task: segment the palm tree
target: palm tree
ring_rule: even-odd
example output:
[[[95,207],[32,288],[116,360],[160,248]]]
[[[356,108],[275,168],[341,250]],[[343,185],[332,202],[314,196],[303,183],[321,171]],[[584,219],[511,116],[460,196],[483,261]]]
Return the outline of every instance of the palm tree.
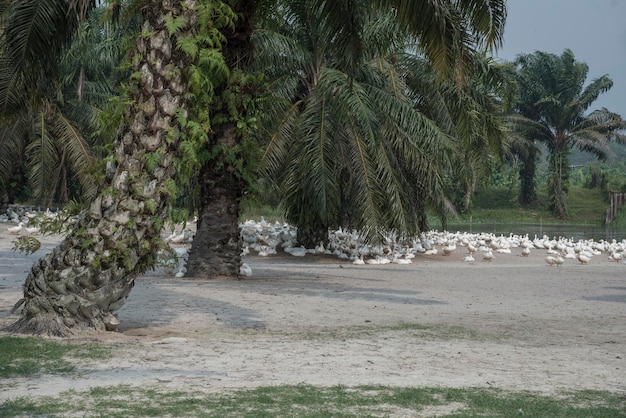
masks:
[[[372,14],[364,29],[365,52],[353,79],[331,45],[327,44],[329,26],[324,16],[305,2],[290,4],[281,22],[273,22],[279,32],[258,31],[259,55],[255,64],[265,69],[275,95],[273,117],[265,123],[268,129],[265,153],[266,177],[272,181],[279,192],[287,219],[298,227],[298,242],[311,247],[327,240],[328,228],[341,225],[357,227],[372,239],[379,229],[395,229],[411,235],[424,223],[426,204],[440,205],[443,200],[441,167],[446,164],[449,138],[421,113],[416,111],[412,102],[405,93],[408,89],[401,71],[410,69],[412,62],[405,56],[406,38],[391,14]]]
[[[228,3],[237,17],[233,27],[223,30],[224,45],[221,51],[229,71],[228,77],[215,87],[215,93],[209,105],[213,112],[211,116],[212,124],[205,143],[196,151],[199,175],[194,181],[198,182],[199,200],[197,230],[188,259],[188,276],[199,278],[239,278],[240,252],[238,217],[239,213],[239,203],[245,189],[245,185],[251,181],[252,155],[257,147],[250,138],[250,131],[254,127],[255,101],[261,82],[255,75],[245,72],[253,60],[254,47],[251,42],[252,20],[258,1],[244,0],[233,0]]]
[[[30,100],[16,102],[17,106],[5,109],[5,116],[0,127],[2,134],[0,138],[0,184],[5,184],[11,172],[25,170],[28,174],[30,197],[33,203],[49,206],[54,202],[65,202],[71,197],[76,197],[76,190],[70,191],[69,184],[81,185],[83,197],[92,195],[96,185],[91,175],[91,168],[95,163],[92,148],[95,129],[102,109],[113,92],[111,80],[116,71],[115,54],[108,37],[104,37],[99,20],[102,14],[100,10],[78,26],[76,38],[62,54],[57,72],[44,72],[39,83],[41,88],[31,91]],[[13,70],[8,60],[1,60],[8,68],[3,68],[1,72],[10,74]],[[15,87],[6,85],[4,91]]]
[[[465,80],[473,66],[473,53],[477,50],[496,48],[501,45],[506,18],[506,0],[445,0],[441,1],[425,0],[377,0],[373,2],[358,2],[351,0],[313,0],[314,4],[328,20],[329,29],[335,35],[332,39],[336,45],[336,49],[342,51],[340,56],[344,64],[349,68],[356,68],[365,49],[361,31],[367,19],[367,10],[371,3],[381,11],[391,11],[402,28],[416,39],[420,48],[439,74],[446,78],[461,81]]]
[[[219,30],[232,25],[234,14],[225,4],[213,2],[168,2],[154,1],[141,4],[141,32],[130,55],[131,81],[127,87],[127,98],[113,156],[108,160],[105,182],[87,210],[81,212],[74,227],[60,245],[34,265],[26,279],[21,318],[9,328],[17,332],[64,335],[81,328],[104,329],[115,325],[112,313],[124,304],[137,276],[153,265],[161,243],[160,234],[169,202],[175,193],[174,176],[183,165],[178,158],[181,148],[190,148],[189,142],[197,141],[194,128],[206,122],[189,103],[193,98],[206,102],[211,83],[220,83],[229,73],[219,49],[224,37]],[[33,27],[39,27],[40,14],[21,14],[20,2],[15,4],[15,14],[6,29],[7,37],[24,19]],[[48,7],[44,16],[59,14],[72,21],[75,15],[65,2],[46,2],[39,7]],[[20,49],[21,43],[7,45],[8,49]]]
[[[545,143],[550,154],[549,159],[550,170],[548,184],[550,208],[557,217],[563,218],[567,216],[567,198],[569,171],[568,156],[572,147],[594,154],[600,158],[605,158],[609,150],[607,145],[609,140],[616,139],[622,141],[626,138],[622,132],[626,127],[626,123],[620,116],[604,108],[586,113],[598,96],[612,88],[613,81],[606,75],[597,78],[585,86],[589,67],[584,63],[576,61],[571,50],[567,49],[560,56],[538,51],[533,54],[521,55],[515,61],[517,82],[519,86],[519,98],[515,107],[515,113],[510,119],[513,128],[517,135],[526,138],[530,141],[541,141]],[[532,152],[527,163],[532,164]]]
[[[391,12],[405,33],[412,34],[422,52],[437,70],[438,78],[455,80],[459,85],[466,82],[476,49],[497,47],[501,43],[506,15],[505,0],[452,0],[446,1],[398,0],[389,1],[380,0],[373,2],[380,12]],[[328,1],[320,0],[269,3],[257,8],[260,13],[281,15],[291,4],[295,9],[309,3],[325,20],[327,41],[337,53],[333,56],[351,84],[365,55],[364,25],[372,4],[347,0]],[[208,204],[217,199],[205,198],[202,213],[220,213],[220,218],[211,219],[219,224],[209,232],[201,229],[196,235],[197,242],[189,257],[190,273],[204,277],[214,276],[213,272],[226,273],[232,277],[237,277],[236,264],[231,261],[236,260],[240,251],[233,226],[238,220],[238,201],[244,190],[239,189],[237,193],[232,192],[227,204],[219,204],[224,210],[215,211],[215,207],[209,208]],[[232,177],[230,187],[240,184],[241,175]],[[247,21],[251,20],[251,14],[239,13]],[[201,270],[193,266],[204,265]],[[324,229],[320,225],[314,229]],[[205,174],[211,172],[204,169]],[[252,10],[248,7],[242,10]],[[235,137],[235,143],[240,144]],[[209,179],[208,184],[214,183]]]

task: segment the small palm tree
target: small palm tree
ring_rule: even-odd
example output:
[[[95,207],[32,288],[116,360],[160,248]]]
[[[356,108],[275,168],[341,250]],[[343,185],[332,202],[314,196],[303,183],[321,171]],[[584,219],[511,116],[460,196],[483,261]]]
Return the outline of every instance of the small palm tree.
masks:
[[[623,142],[626,137],[623,133],[626,123],[621,116],[604,108],[586,113],[598,96],[612,88],[613,82],[607,75],[601,76],[585,86],[589,67],[584,63],[576,61],[571,50],[566,49],[560,56],[543,52],[518,56],[515,62],[517,82],[519,86],[519,98],[515,106],[515,114],[510,119],[513,128],[517,134],[531,141],[540,141],[545,143],[550,154],[549,159],[550,170],[548,183],[550,208],[557,217],[563,218],[567,217],[567,201],[569,170],[568,158],[572,147],[594,154],[600,158],[605,158],[609,152],[608,141],[615,139]]]

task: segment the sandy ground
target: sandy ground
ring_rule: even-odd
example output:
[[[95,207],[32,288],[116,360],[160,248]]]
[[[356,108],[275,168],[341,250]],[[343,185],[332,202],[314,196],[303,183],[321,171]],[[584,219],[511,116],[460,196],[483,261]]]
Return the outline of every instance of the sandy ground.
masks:
[[[82,390],[90,387],[124,384],[209,392],[283,384],[346,385],[378,384],[399,386],[492,387],[553,393],[561,390],[595,389],[626,393],[626,264],[610,262],[605,255],[594,257],[587,266],[570,259],[560,268],[545,265],[545,253],[536,249],[527,259],[518,248],[510,255],[498,254],[493,262],[463,262],[463,249],[450,256],[417,256],[410,265],[355,266],[334,258],[310,256],[299,258],[289,256],[247,257],[254,276],[242,282],[213,282],[174,278],[158,271],[139,278],[126,305],[117,314],[121,322],[120,331],[74,338],[79,341],[102,341],[114,344],[114,355],[110,360],[81,365],[76,376],[41,376],[25,379],[8,379],[0,384],[0,400],[23,395],[54,395],[69,389]],[[3,227],[0,231],[0,327],[17,319],[8,312],[21,295],[21,285],[32,262],[50,248],[58,238],[46,237],[41,251],[30,256],[10,251],[12,238]]]

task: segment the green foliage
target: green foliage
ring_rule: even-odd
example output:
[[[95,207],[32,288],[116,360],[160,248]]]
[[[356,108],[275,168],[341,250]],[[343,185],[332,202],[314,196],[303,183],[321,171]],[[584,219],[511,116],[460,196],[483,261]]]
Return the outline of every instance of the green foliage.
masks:
[[[342,59],[348,51],[342,50],[342,40],[331,41],[337,34],[325,32],[335,24],[335,17],[317,13],[313,4],[299,2],[285,4],[283,22],[274,16],[269,18],[275,34],[268,30],[258,34],[258,51],[256,65],[265,72],[273,97],[268,102],[261,125],[262,140],[267,143],[263,158],[264,176],[275,184],[288,220],[302,230],[347,225],[358,227],[370,238],[376,238],[378,229],[394,229],[410,234],[423,229],[426,209],[434,208],[442,214],[452,210],[449,197],[457,197],[462,206],[490,161],[501,153],[504,129],[498,115],[496,69],[486,57],[473,56],[476,77],[468,84],[444,79],[422,55],[415,54],[404,26],[397,24],[397,15],[365,7],[359,10],[359,22],[363,31],[361,58],[349,65]]]
[[[517,201],[518,188],[503,188],[493,187],[479,188],[474,197],[471,210],[463,214],[453,222],[468,223],[483,223],[487,224],[494,223],[538,223],[540,219],[545,224],[564,224],[563,220],[556,217],[549,211],[548,187],[544,185],[537,189],[537,200],[533,205],[521,207]],[[606,211],[608,204],[605,193],[599,188],[589,189],[585,187],[571,187],[568,196],[570,212],[567,223],[578,224],[587,224],[600,226],[604,224]],[[434,219],[432,224],[437,225]]]
[[[178,16],[174,17],[170,15],[164,17],[164,22],[170,36],[176,33],[181,29],[187,24],[187,20],[182,16]]]
[[[69,3],[51,1],[32,11],[33,4],[16,1],[2,11],[7,36],[12,39],[2,43],[0,50],[1,62],[0,93],[4,118],[0,124],[0,190],[7,176],[23,167],[28,174],[29,200],[47,206],[55,202],[63,203],[72,198],[90,198],[102,177],[101,172],[102,165],[96,162],[94,151],[102,148],[106,142],[101,135],[104,129],[100,122],[100,114],[112,92],[119,75],[116,66],[121,55],[117,40],[120,32],[111,26],[105,30],[102,21],[103,7],[92,10],[95,3],[88,3],[87,10],[93,11],[84,19],[67,21]],[[39,51],[33,60],[12,61],[7,57],[30,56],[34,51]],[[9,97],[18,92],[21,98],[14,100]],[[50,26],[59,25],[54,31]],[[28,27],[30,32],[21,32]],[[30,82],[22,85],[27,78]]]
[[[13,250],[23,252],[27,255],[34,253],[39,250],[41,246],[41,242],[37,239],[31,236],[20,236],[13,241]]]
[[[145,204],[145,208],[149,211],[149,213],[153,215],[156,213],[157,207],[157,202],[153,199],[147,199],[144,204]]]
[[[149,152],[145,154],[144,155],[145,168],[150,172],[152,171],[159,166],[159,165],[163,158],[163,154],[158,152]]]
[[[513,144],[518,140],[526,140],[526,147],[536,147],[535,141],[543,142],[550,155],[549,160],[548,182],[550,193],[550,207],[556,217],[565,218],[568,214],[568,181],[570,169],[568,158],[571,148],[575,147],[582,151],[590,153],[603,160],[611,153],[607,143],[611,140],[625,141],[626,122],[618,115],[604,108],[589,112],[587,111],[600,95],[612,87],[613,81],[606,75],[587,83],[588,67],[585,63],[576,61],[572,52],[567,49],[559,56],[539,51],[532,54],[520,55],[515,62],[515,78],[519,88],[518,99],[514,105],[515,115],[510,118]],[[524,162],[523,168],[533,163],[534,153],[524,153],[524,146],[512,150],[519,155]]]

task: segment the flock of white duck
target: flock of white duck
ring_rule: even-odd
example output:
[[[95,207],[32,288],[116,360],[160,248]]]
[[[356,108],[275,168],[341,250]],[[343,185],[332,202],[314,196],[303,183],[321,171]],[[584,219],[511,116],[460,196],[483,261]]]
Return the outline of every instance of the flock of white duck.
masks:
[[[593,258],[602,256],[609,261],[625,263],[626,239],[609,241],[588,239],[576,241],[562,237],[554,238],[511,234],[507,236],[484,233],[451,232],[445,231],[429,231],[412,238],[401,237],[394,232],[384,233],[380,244],[368,244],[362,241],[358,231],[340,229],[329,232],[327,246],[321,243],[314,248],[307,248],[298,244],[296,239],[297,233],[296,228],[286,223],[271,223],[262,218],[261,221],[247,220],[239,225],[243,248],[242,257],[251,254],[261,256],[269,256],[283,252],[299,258],[308,254],[334,256],[356,265],[410,264],[416,255],[433,256],[439,255],[458,257],[466,262],[483,261],[490,262],[502,255],[514,254],[528,257],[533,251],[545,251],[546,255],[545,261],[548,266],[562,266],[569,258],[581,264],[588,264]],[[8,223],[7,232],[14,235],[35,235],[39,233],[38,227],[28,225],[31,220],[39,216],[55,217],[56,213],[48,209],[44,212],[22,209],[13,210],[9,208],[6,213],[0,214],[0,223]],[[187,250],[193,239],[193,221],[184,228],[174,228],[172,233],[164,238],[166,242],[170,243],[182,261],[187,255]],[[251,275],[251,268],[245,262],[240,270],[243,275]],[[184,273],[184,267],[180,268],[178,276]]]
[[[588,264],[594,256],[599,258],[604,254],[608,261],[623,262],[626,249],[626,239],[609,241],[588,239],[575,241],[565,238],[533,237],[511,234],[507,236],[484,233],[436,231],[425,232],[414,238],[403,238],[394,233],[383,234],[381,244],[374,245],[362,243],[358,231],[338,230],[329,232],[329,239],[326,248],[322,242],[314,248],[305,248],[296,244],[296,229],[285,223],[269,223],[262,219],[260,222],[249,220],[240,225],[242,238],[244,243],[243,255],[254,253],[263,256],[275,254],[281,250],[294,256],[303,256],[307,254],[330,255],[349,261],[356,265],[376,265],[393,263],[400,264],[410,264],[416,255],[433,256],[439,255],[457,257],[467,262],[481,261],[490,262],[500,256],[514,254],[526,257],[534,251],[544,251],[546,255],[545,261],[548,266],[562,266],[569,258],[581,264]]]
[[[7,227],[7,233],[14,235],[35,235],[39,234],[39,227],[32,225],[35,218],[42,217],[53,218],[57,216],[57,212],[53,212],[49,208],[44,211],[36,210],[32,208],[27,208],[19,207],[14,209],[9,207],[4,213],[0,214],[0,223],[7,223],[13,225]]]

